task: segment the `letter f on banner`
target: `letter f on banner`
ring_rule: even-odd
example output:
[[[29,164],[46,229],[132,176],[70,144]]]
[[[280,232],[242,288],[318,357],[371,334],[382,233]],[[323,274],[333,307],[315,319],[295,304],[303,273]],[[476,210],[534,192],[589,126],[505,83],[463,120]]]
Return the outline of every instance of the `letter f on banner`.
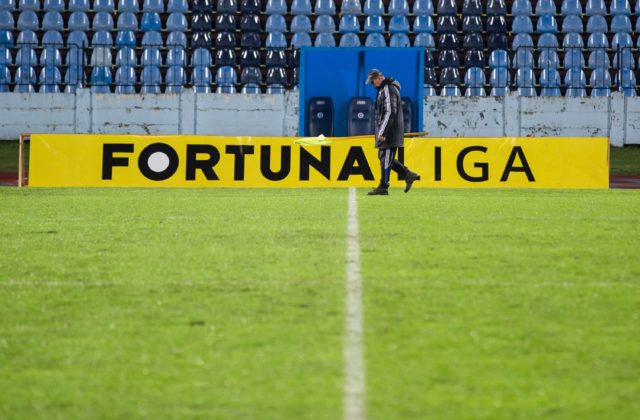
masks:
[[[114,143],[110,144],[104,144],[103,147],[102,172],[102,180],[112,180],[112,169],[116,166],[127,167],[129,162],[128,157],[113,157],[114,153],[133,153],[134,149],[134,144],[118,143]]]

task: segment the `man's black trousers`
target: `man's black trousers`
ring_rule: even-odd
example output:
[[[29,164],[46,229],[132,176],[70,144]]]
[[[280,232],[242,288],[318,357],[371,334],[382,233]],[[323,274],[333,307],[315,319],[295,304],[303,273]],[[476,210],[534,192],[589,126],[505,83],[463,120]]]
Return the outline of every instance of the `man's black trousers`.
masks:
[[[385,188],[389,187],[390,174],[391,169],[401,175],[401,180],[408,172],[408,168],[395,158],[398,147],[392,147],[390,148],[379,148],[378,153],[378,157],[380,161],[381,175],[380,187]]]

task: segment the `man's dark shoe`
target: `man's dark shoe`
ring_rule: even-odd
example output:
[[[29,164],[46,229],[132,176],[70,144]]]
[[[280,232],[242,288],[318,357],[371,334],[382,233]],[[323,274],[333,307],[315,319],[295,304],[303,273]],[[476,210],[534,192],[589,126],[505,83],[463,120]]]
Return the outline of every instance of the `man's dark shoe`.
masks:
[[[389,189],[378,187],[370,191],[366,194],[370,196],[379,195],[389,195],[388,190]]]
[[[416,180],[420,180],[420,176],[416,173],[409,171],[405,176],[405,183],[406,183],[404,191],[406,193],[411,189],[412,185]]]

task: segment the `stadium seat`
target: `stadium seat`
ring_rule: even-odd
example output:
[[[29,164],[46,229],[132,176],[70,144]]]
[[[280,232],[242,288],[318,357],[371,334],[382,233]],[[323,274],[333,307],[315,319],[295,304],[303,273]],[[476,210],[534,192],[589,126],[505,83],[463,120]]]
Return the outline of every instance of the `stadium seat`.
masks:
[[[14,29],[15,22],[13,16],[11,12],[7,10],[0,10],[0,31],[10,31]]]
[[[42,49],[40,56],[40,66],[45,67],[57,67],[62,66],[62,56],[59,49],[54,47],[47,47]]]
[[[610,7],[609,11],[610,15],[614,16],[618,16],[622,15],[629,16],[631,15],[631,8],[629,0],[610,0]]]
[[[76,93],[76,88],[84,86],[85,76],[83,67],[78,67],[72,66],[67,68],[64,79],[65,87],[65,93]]]
[[[268,68],[266,76],[266,81],[267,85],[279,85],[283,86],[288,84],[288,80],[285,68],[279,67],[275,68]]]
[[[614,69],[618,70],[619,69],[635,69],[636,65],[635,60],[633,56],[631,48],[624,48],[614,54],[613,60],[612,64]]]
[[[143,7],[143,12],[148,13],[163,13],[164,11],[164,5],[163,0],[144,0]],[[211,11],[210,9],[209,12]]]
[[[158,66],[158,67],[163,65],[163,61],[161,53],[159,49],[154,47],[150,47],[152,48],[147,48],[143,50],[142,58],[141,62],[143,66]]]
[[[581,33],[584,31],[584,27],[582,19],[579,15],[570,15],[564,17],[562,23],[562,32],[567,34],[572,33]]]
[[[443,34],[439,36],[438,42],[439,50],[457,50],[459,47],[459,42],[458,38],[456,34]]]
[[[243,85],[241,92],[243,94],[260,94],[262,93],[260,88],[259,85],[255,84],[245,84],[247,85]]]
[[[93,31],[113,31],[114,27],[114,22],[111,14],[106,12],[99,12],[95,14],[93,19],[92,26]]]
[[[134,67],[138,65],[138,61],[136,53],[134,48],[129,47],[125,47],[118,50],[116,57],[116,66],[121,67]]]
[[[259,67],[244,67],[241,72],[240,79],[242,84],[258,84],[258,85],[262,83],[262,74]]]
[[[592,88],[591,93],[591,97],[606,96],[610,96],[611,78],[608,70],[598,68],[591,73],[589,86]]]
[[[455,0],[438,0],[437,12],[439,16],[449,15],[450,16],[456,16],[458,12],[457,4]]]
[[[618,88],[618,90],[623,92],[624,96],[637,96],[636,88],[635,87],[637,83],[636,77],[634,72],[630,69],[623,69],[615,73],[614,83]]]
[[[10,90],[9,86],[11,82],[11,74],[8,66],[4,66],[0,65],[0,93],[3,93],[10,92]]]
[[[554,0],[538,0],[536,6],[535,10],[535,14],[540,17],[547,15],[553,15],[557,14],[557,9]]]
[[[141,75],[141,88],[140,92],[144,94],[148,94],[150,93],[157,94],[161,93],[160,85],[162,82],[162,78],[160,68],[156,66],[147,66],[143,68]]]
[[[169,0],[168,2],[167,9],[167,13],[181,13],[185,14],[189,11],[189,7],[187,1],[188,0]],[[137,0],[135,0],[136,2],[137,4]]]
[[[207,49],[201,48],[197,48],[193,53],[191,59],[191,67],[212,67],[212,59],[211,52]]]
[[[236,48],[236,38],[235,33],[229,32],[219,32],[216,36],[215,45],[216,49]]]
[[[603,49],[596,49],[592,51],[589,55],[588,62],[588,67],[592,69],[603,69],[608,70],[611,66],[610,60],[608,55],[606,49],[602,48]]]
[[[113,0],[94,0],[93,5],[93,11],[96,12],[104,12],[113,13],[115,9],[115,5]]]
[[[140,11],[138,0],[119,0],[118,3],[117,9],[119,14],[127,12],[136,13]]]
[[[464,33],[471,33],[475,32],[480,33],[483,31],[483,26],[481,16],[477,16],[473,15],[474,16],[464,16],[463,20],[462,29]],[[496,16],[492,16],[491,19],[496,19]]]
[[[537,93],[535,89],[536,79],[532,69],[530,68],[519,68],[516,73],[516,84],[518,88],[518,94],[521,96],[537,96]]]
[[[440,96],[445,97],[457,97],[461,96],[461,92],[458,86],[453,84],[447,84],[449,85],[444,85],[441,90]]]
[[[512,24],[512,31],[517,34],[520,33],[525,33],[529,34],[533,33],[533,25],[530,17],[525,15],[520,15],[514,17]]]
[[[464,84],[469,87],[484,87],[486,83],[486,78],[483,69],[480,67],[472,67],[467,69],[464,78]],[[472,96],[478,96],[477,94]]]
[[[19,0],[18,7],[19,10],[22,11],[28,10],[33,11],[37,11],[40,9],[39,0]]]
[[[334,1],[335,0],[316,0],[314,11],[316,15],[335,15],[336,11],[336,7]]]
[[[436,46],[435,40],[432,34],[428,33],[420,33],[415,36],[413,45],[416,47],[420,47],[424,48],[428,50],[435,50]],[[377,34],[380,35],[382,34]]]
[[[360,27],[358,18],[354,15],[344,15],[340,20],[339,25],[339,29],[340,33],[354,33],[356,34],[360,32]]]
[[[237,57],[236,59],[235,49],[220,49],[216,51],[215,60],[215,64],[217,67],[228,66],[237,66]]]
[[[548,34],[546,33],[554,34],[558,32],[558,27],[557,22],[554,16],[550,15],[544,15],[539,17],[536,27],[536,32],[543,34]]]
[[[36,53],[34,49],[29,47],[22,47],[17,50],[15,61],[15,65],[18,67],[23,67],[25,66],[30,67],[34,67],[38,65],[38,59]]]
[[[162,37],[160,33],[161,32],[153,31],[147,31],[143,36],[142,41],[141,43],[142,47],[153,46],[157,46],[162,47]],[[209,37],[209,41],[210,43],[210,39]]]
[[[563,0],[561,8],[561,14],[565,17],[572,15],[576,15],[578,16],[582,15],[583,11],[582,5],[580,0]]]
[[[88,39],[86,33],[83,31],[73,31],[68,35],[67,40],[67,46],[75,46],[79,47],[84,48],[88,47],[89,45]]]
[[[506,68],[499,67],[501,68],[496,68],[491,71],[489,82],[491,89],[490,96],[505,96],[508,91],[508,87],[510,83],[509,70]]]
[[[114,44],[113,39],[110,33],[106,31],[99,31],[94,33],[91,42],[92,47],[101,46],[105,46],[112,47]]]
[[[432,17],[425,15],[416,16],[413,22],[413,32],[417,34],[418,33],[431,33],[431,34],[435,33],[435,25]]]
[[[431,16],[435,13],[433,4],[432,0],[415,0],[413,3],[413,7],[412,11],[413,15],[418,16]]]
[[[277,14],[280,15],[285,15],[287,12],[287,5],[285,0],[268,0],[265,10],[267,15]]]
[[[70,16],[68,22],[68,29],[71,31],[88,31],[90,27],[90,22],[88,17],[86,13],[77,11],[79,12],[73,12]]]
[[[37,36],[35,32],[30,30],[25,30],[20,32],[16,41],[16,46],[27,46],[38,47],[38,40]]]
[[[258,50],[242,50],[240,56],[240,65],[243,67],[258,67],[261,65],[261,61],[260,54]]]
[[[606,8],[604,0],[588,0],[585,9],[585,14],[588,16],[592,16],[596,15],[605,16],[606,14]]]
[[[459,71],[457,67],[445,67],[441,69],[440,78],[440,85],[458,85],[460,82],[460,76]]]
[[[245,32],[247,33],[242,33],[241,38],[240,44],[242,48],[250,48],[255,49],[261,47],[260,34],[257,32]]]
[[[463,2],[462,13],[463,17],[468,16],[474,15],[481,16],[483,12],[482,4],[480,0],[466,0]]]
[[[187,57],[186,52],[183,48],[179,47],[174,47],[169,49],[167,53],[166,64],[169,67],[185,67],[187,64]]]
[[[490,53],[488,66],[492,69],[499,68],[509,68],[510,66],[509,59],[509,55],[507,51],[503,50],[495,50]]]
[[[527,48],[532,48],[534,45],[531,35],[524,33],[520,34],[516,34],[516,35],[513,40],[512,45],[512,50],[516,51],[522,47]]]
[[[87,12],[91,9],[90,8],[89,0],[69,0],[68,10],[71,12]]]
[[[553,68],[546,68],[541,71],[540,76],[540,84],[542,88],[559,88],[561,85],[561,80],[560,75],[557,69]],[[541,94],[541,96],[560,96],[558,90],[558,94]]]
[[[165,94],[178,94],[183,91],[183,87],[186,82],[186,74],[184,68],[180,66],[172,66],[167,69],[167,71],[165,79],[166,83]]]
[[[632,25],[629,16],[623,15],[617,15],[612,17],[610,31],[613,33],[618,33],[622,32],[631,33],[632,31]]]
[[[365,40],[365,46],[374,48],[385,47],[387,46],[385,36],[381,33],[376,33],[372,33],[368,34]],[[420,35],[431,35],[429,34],[418,34],[415,39],[418,40]],[[421,46],[420,44],[415,46]],[[435,41],[434,46],[435,48]]]
[[[484,42],[483,37],[481,33],[466,33],[463,38],[463,48],[466,50],[484,50]]]
[[[112,54],[110,48],[98,47],[94,47],[91,56],[91,60],[90,62],[91,66],[112,66]]]
[[[291,47],[296,49],[301,48],[304,46],[309,46],[309,47],[313,45],[309,33],[305,32],[298,32],[293,35],[291,39]]]
[[[529,16],[533,15],[533,11],[532,6],[529,0],[513,0],[511,12],[513,16],[518,16],[522,15]]]
[[[385,31],[385,24],[383,18],[380,16],[369,16],[365,19],[364,28],[364,32],[368,34],[373,33],[381,33]]]
[[[0,10],[4,10],[13,11],[15,10],[15,0],[1,0],[0,3]]]
[[[375,121],[374,114],[374,104],[370,97],[354,97],[349,100],[347,111],[347,136],[358,136],[362,135],[373,134]]]
[[[115,76],[115,82],[116,86],[115,91],[116,94],[136,94],[135,85],[137,82],[137,78],[135,68],[128,66],[122,66],[117,69]]]
[[[260,32],[261,30],[260,16],[257,14],[245,14],[241,16],[240,24],[240,28],[241,32]],[[294,16],[291,26],[292,27],[291,31],[293,32],[293,21],[298,21],[304,18],[309,19],[306,15]]]
[[[585,90],[586,84],[586,78],[585,74],[583,70],[579,68],[573,68],[566,71],[565,76],[564,83],[566,87],[566,92],[565,96],[574,97],[582,97],[586,96]]]
[[[213,5],[211,0],[193,0],[192,9],[192,13],[194,13],[211,14],[213,11]]]
[[[53,46],[57,48],[64,48],[64,43],[62,35],[59,31],[47,31],[43,36],[40,44],[44,47]]]
[[[538,68],[543,69],[550,69],[548,68],[559,69],[559,58],[556,49],[550,48],[552,49],[545,49],[541,50],[539,55],[538,62]]]
[[[480,50],[468,50],[465,54],[464,64],[466,68],[477,67],[481,67],[481,68],[485,66],[485,61],[484,52]]]
[[[120,31],[138,31],[138,21],[136,15],[132,12],[124,12],[119,14],[117,22],[117,29]]]
[[[319,47],[336,47],[335,40],[332,33],[319,33],[316,37],[314,42],[314,46]]]
[[[565,69],[573,69],[575,68],[580,69],[585,68],[585,60],[581,50],[581,48],[577,48],[571,47],[573,48],[565,48],[564,61],[563,65]]]
[[[98,66],[94,67],[91,73],[91,92],[96,93],[101,93],[103,94],[111,92],[110,85],[112,82],[112,75],[110,67],[102,67]]]
[[[507,14],[507,9],[506,5],[505,0],[488,0],[486,10],[486,15],[491,16],[501,15],[506,16]]]
[[[211,93],[211,86],[212,76],[209,67],[194,67],[191,78],[191,83],[197,93]]]
[[[398,16],[396,15],[405,16],[409,16],[409,5],[407,0],[390,0],[388,7],[388,14],[392,16]]]
[[[64,23],[62,17],[60,13],[56,11],[50,11],[45,13],[42,23],[42,30],[48,31],[49,30],[62,31],[64,27]]]
[[[361,44],[360,39],[358,35],[354,33],[345,33],[340,36],[339,46],[342,47],[357,47],[361,46]]]
[[[587,42],[587,46],[590,50],[595,49],[600,49],[609,47],[607,36],[603,33],[592,33],[589,37]]]
[[[487,19],[486,29],[487,33],[492,34],[506,34],[508,30],[505,16],[489,16]]]
[[[202,32],[207,31],[207,32],[211,31],[212,27],[212,20],[210,15],[201,13],[192,13],[191,27],[192,31]]]
[[[385,8],[384,4],[382,0],[365,0],[363,11],[365,15],[370,16],[381,16],[385,15]]]
[[[18,18],[17,25],[17,30],[28,30],[37,31],[39,28],[39,21],[37,16],[35,12],[31,10],[26,10],[21,12]]]
[[[287,32],[287,25],[285,19],[283,15],[274,15],[269,16],[266,21],[265,30],[268,32]]]
[[[587,22],[586,29],[589,34],[595,33],[605,33],[609,31],[605,16],[596,15],[590,17]]]
[[[628,33],[616,33],[613,38],[611,44],[611,48],[615,51],[621,48],[629,48],[633,47],[633,43],[631,35]]]
[[[340,13],[343,15],[353,15],[358,16],[362,14],[362,6],[359,0],[343,0],[340,9]]]
[[[161,19],[159,13],[155,12],[145,12],[142,17],[140,23],[140,27],[141,31],[145,32],[152,31],[161,31],[162,27]]]
[[[10,49],[3,46],[0,46],[0,66],[2,67],[7,66],[11,66],[15,63],[13,63],[13,58]]]
[[[175,46],[179,46],[185,49],[187,48],[187,39],[185,33],[181,32],[171,32],[167,38],[166,42],[166,46],[168,47]],[[194,43],[195,46],[198,43]]]
[[[541,48],[558,48],[559,46],[558,40],[555,34],[551,33],[543,33],[538,39],[537,47],[540,49]]]
[[[434,87],[430,85],[425,85],[423,88],[423,94],[426,98],[427,97],[437,96],[437,93]]]
[[[437,32],[440,34],[454,34],[458,31],[458,26],[457,21],[455,16],[443,15],[438,17],[437,24]]]
[[[332,16],[326,15],[321,15],[316,18],[314,25],[314,32],[319,33],[330,33],[335,32],[335,23]]]
[[[411,46],[411,43],[409,38],[407,34],[403,33],[394,33],[390,38],[389,43],[389,47],[394,47],[398,48],[398,47],[402,48]]]
[[[309,120],[307,128],[310,136],[316,136],[323,135],[328,137],[333,135],[333,103],[331,97],[312,97],[309,99],[308,110]]]
[[[430,85],[435,87],[438,83],[438,81],[436,73],[435,68],[431,67],[426,67],[424,70],[424,84],[426,85]]]
[[[218,0],[217,3],[216,9],[216,13],[235,14],[238,10],[238,5],[236,0]]]
[[[287,42],[284,33],[280,32],[273,32],[268,34],[265,44],[265,48],[287,48]],[[319,34],[318,36],[323,35],[332,35],[328,33],[323,34]]]
[[[308,16],[312,14],[312,6],[310,0],[293,0],[291,7],[291,15],[296,16]],[[344,8],[344,1],[343,6]]]
[[[406,16],[396,15],[392,16],[389,22],[388,30],[391,34],[404,33],[404,34],[408,33],[410,29],[408,20]]]
[[[306,33],[310,33],[312,29],[310,20],[308,16],[304,15],[297,15],[292,18],[290,30],[293,34],[303,32]]]
[[[188,26],[187,20],[184,14],[180,13],[171,13],[167,19],[166,24],[166,30],[170,32],[178,31],[179,32],[187,32]]]

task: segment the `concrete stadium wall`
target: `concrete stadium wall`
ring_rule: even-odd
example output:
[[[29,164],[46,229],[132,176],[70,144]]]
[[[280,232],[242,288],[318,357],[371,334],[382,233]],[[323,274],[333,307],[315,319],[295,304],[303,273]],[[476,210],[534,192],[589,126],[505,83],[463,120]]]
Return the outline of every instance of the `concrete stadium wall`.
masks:
[[[197,94],[189,90],[180,95],[98,95],[81,89],[77,94],[0,94],[0,139],[6,140],[17,139],[21,132],[36,133],[163,134],[242,135],[271,136],[296,136],[298,129],[298,92],[290,92],[284,95],[239,95]],[[434,136],[450,137],[479,136],[523,136],[610,137],[612,145],[640,144],[640,98],[628,98],[616,93],[611,98],[527,98],[512,94],[503,98],[488,97],[478,98],[428,97],[424,99],[424,129]]]

